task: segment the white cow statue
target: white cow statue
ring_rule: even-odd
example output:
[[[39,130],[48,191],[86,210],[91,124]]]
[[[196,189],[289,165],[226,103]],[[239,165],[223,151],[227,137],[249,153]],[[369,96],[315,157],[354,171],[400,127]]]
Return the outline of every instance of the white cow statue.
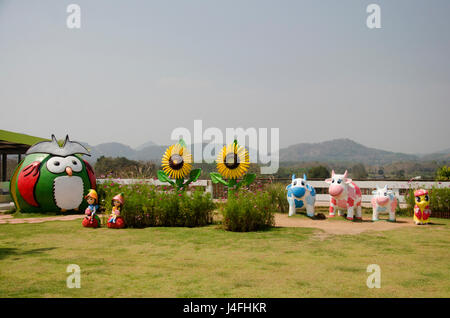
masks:
[[[383,188],[379,188],[377,185],[377,189],[372,192],[373,196],[371,201],[373,209],[372,221],[379,221],[379,213],[389,213],[389,217],[388,221],[392,222],[396,222],[396,215],[395,213],[398,202],[393,191],[388,189],[387,184]]]

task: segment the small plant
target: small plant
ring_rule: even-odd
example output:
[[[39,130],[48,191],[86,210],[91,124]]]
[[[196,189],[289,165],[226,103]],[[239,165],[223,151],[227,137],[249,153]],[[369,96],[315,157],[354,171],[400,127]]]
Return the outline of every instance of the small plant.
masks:
[[[436,180],[441,181],[449,181],[450,179],[450,166],[443,166],[437,170],[436,173]]]
[[[271,196],[266,192],[260,192],[252,193],[245,189],[241,189],[230,194],[228,198],[227,204],[222,207],[223,223],[225,229],[231,231],[240,232],[244,232],[262,230],[266,229],[274,225],[274,216]]]
[[[271,183],[267,185],[266,186],[264,190],[268,193],[271,198],[272,203],[276,211],[284,213],[287,213],[289,209],[289,204],[287,200],[287,194],[286,187],[284,184],[278,183]]]

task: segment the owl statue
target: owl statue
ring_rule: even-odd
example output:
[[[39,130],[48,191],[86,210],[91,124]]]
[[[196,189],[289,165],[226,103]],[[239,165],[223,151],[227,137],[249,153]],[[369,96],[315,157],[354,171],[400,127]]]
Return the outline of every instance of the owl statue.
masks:
[[[16,207],[16,211],[42,213],[49,212],[84,211],[87,205],[83,199],[90,189],[96,189],[96,180],[94,172],[89,163],[82,159],[81,155],[90,155],[89,151],[78,142],[70,141],[67,135],[63,145],[59,145],[54,135],[52,135],[52,140],[40,142],[29,148],[24,159],[19,164],[15,170],[10,183],[10,192]]]

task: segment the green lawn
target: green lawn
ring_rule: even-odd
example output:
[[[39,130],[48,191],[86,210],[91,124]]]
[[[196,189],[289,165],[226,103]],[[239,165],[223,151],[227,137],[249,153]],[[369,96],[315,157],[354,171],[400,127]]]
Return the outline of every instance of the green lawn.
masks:
[[[450,297],[450,220],[432,219],[438,225],[410,227],[396,230],[355,235],[320,235],[320,230],[305,228],[275,228],[269,231],[248,233],[225,232],[217,225],[199,228],[156,228],[112,230],[106,228],[94,229],[83,228],[79,221],[57,221],[35,224],[12,224],[0,225],[0,297]],[[81,268],[81,289],[66,288],[66,267],[70,264],[78,264]],[[365,270],[369,264],[378,264],[381,268],[381,289],[370,289],[365,285],[368,274]]]

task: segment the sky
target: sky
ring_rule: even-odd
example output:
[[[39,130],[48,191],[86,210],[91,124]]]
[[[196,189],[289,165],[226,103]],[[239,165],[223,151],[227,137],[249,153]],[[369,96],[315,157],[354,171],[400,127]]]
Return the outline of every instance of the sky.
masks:
[[[54,133],[59,139],[65,136],[94,145],[105,142],[121,142],[134,147],[151,140],[159,144],[169,144],[171,132],[179,126],[193,130],[194,119],[202,119],[203,127],[234,128],[280,128],[280,148],[303,142],[319,142],[337,138],[349,138],[370,147],[405,153],[427,153],[450,148],[450,16],[450,1],[377,0],[363,1],[215,0],[190,0],[124,1],[44,0],[38,1],[0,0],[0,128],[47,138]],[[81,9],[81,29],[70,29],[66,27],[67,5],[77,3]],[[373,2],[381,7],[381,29],[368,29],[366,7]]]

